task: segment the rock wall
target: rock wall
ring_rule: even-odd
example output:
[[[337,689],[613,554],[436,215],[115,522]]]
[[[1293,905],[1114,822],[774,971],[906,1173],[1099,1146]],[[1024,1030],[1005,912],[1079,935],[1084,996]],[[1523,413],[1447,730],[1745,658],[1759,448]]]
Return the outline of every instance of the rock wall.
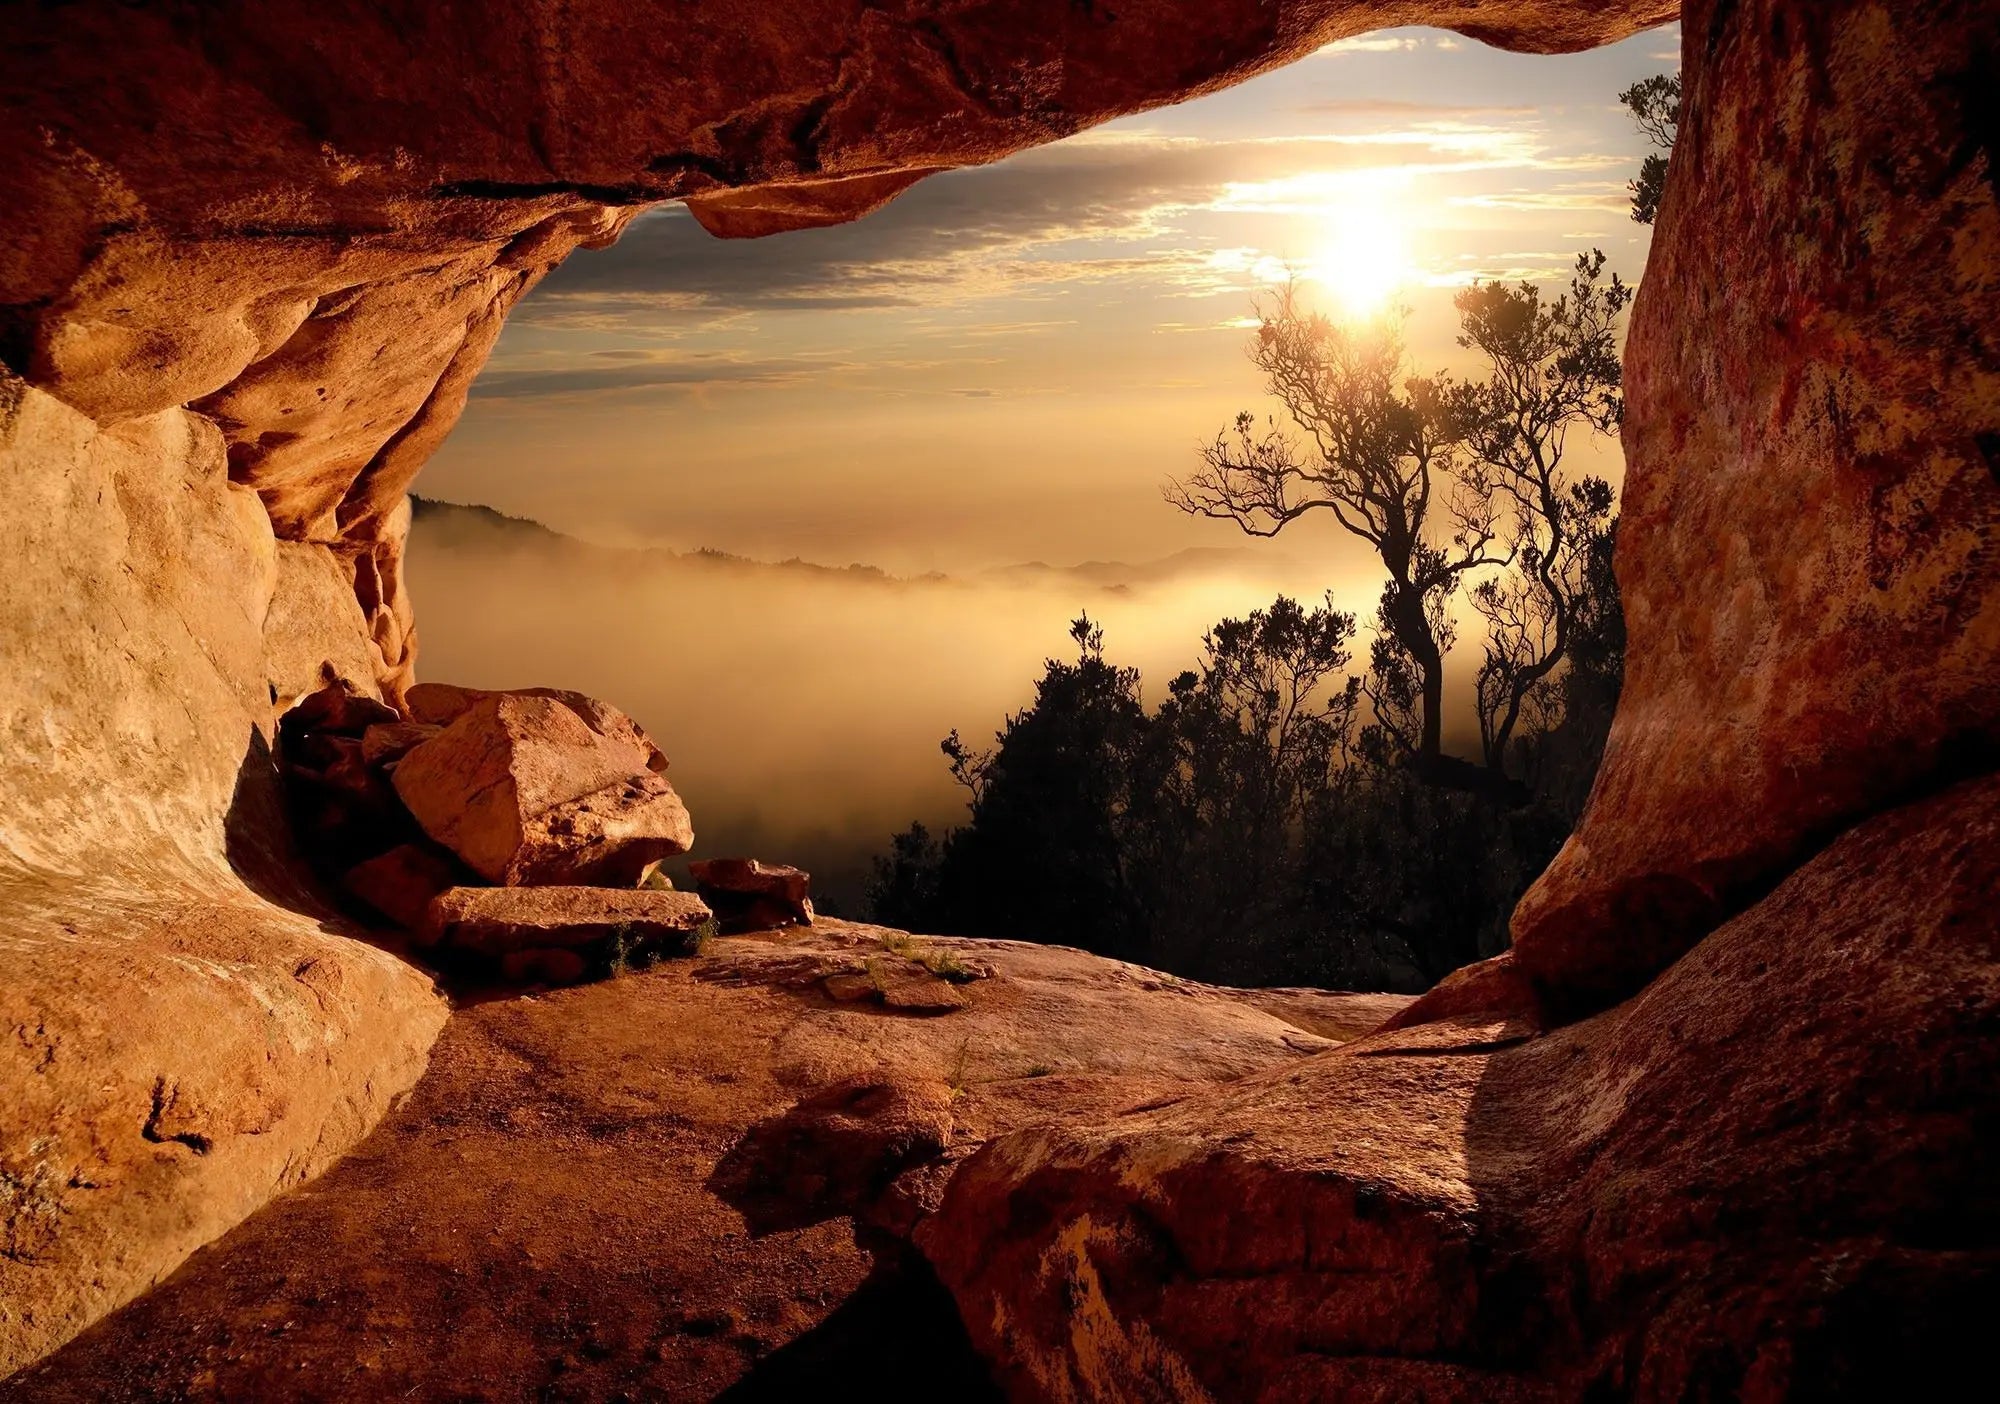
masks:
[[[285,1187],[317,1172],[362,1134],[417,1077],[445,1012],[426,975],[327,926],[289,874],[282,826],[268,786],[270,723],[280,681],[267,664],[287,652],[355,659],[368,640],[352,596],[329,591],[342,610],[297,611],[284,552],[254,492],[229,482],[223,437],[207,418],[176,408],[102,427],[50,395],[0,373],[0,475],[10,487],[0,514],[0,634],[8,661],[0,703],[0,1060],[0,1373],[28,1361],[139,1291]],[[277,598],[293,601],[285,649],[266,649]]]
[[[1628,349],[1627,474],[1617,563],[1631,637],[1626,686],[1592,802],[1578,833],[1513,918],[1518,959],[1564,1004],[1591,1010],[1626,996],[1856,818],[1992,766],[2000,756],[2000,121],[1990,96],[2000,82],[2000,8],[1975,0],[1922,4],[1701,0],[1685,10],[1684,115]]]

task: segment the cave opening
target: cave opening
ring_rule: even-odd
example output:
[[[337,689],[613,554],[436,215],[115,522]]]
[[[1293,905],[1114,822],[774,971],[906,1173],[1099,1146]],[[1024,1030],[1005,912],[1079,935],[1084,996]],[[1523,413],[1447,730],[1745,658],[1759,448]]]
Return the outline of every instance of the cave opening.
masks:
[[[836,912],[865,914],[873,862],[913,820],[937,835],[964,820],[964,797],[934,747],[951,730],[982,738],[1030,698],[1042,660],[1071,650],[1064,633],[1080,610],[1104,624],[1112,657],[1140,669],[1150,706],[1197,657],[1207,628],[1286,596],[1354,612],[1361,670],[1382,570],[1368,546],[1315,513],[1268,541],[1173,510],[1160,490],[1241,407],[1273,408],[1243,352],[1260,303],[1296,275],[1315,306],[1350,320],[1401,308],[1409,371],[1473,375],[1480,358],[1459,345],[1454,295],[1481,278],[1563,289],[1579,253],[1602,248],[1611,274],[1638,283],[1651,230],[1631,217],[1632,183],[1652,145],[1619,99],[1635,82],[1678,71],[1678,30],[1669,25],[1581,55],[1513,55],[1439,29],[1394,29],[1347,40],[1222,93],[1133,116],[983,167],[934,174],[856,222],[744,240],[716,240],[680,205],[642,214],[609,249],[576,253],[515,309],[457,427],[425,470],[408,571],[425,622],[423,676],[500,687],[561,677],[664,729],[706,853],[761,853],[805,866]],[[1479,754],[1472,697],[1484,623],[1461,598],[1458,643],[1446,656],[1451,750]],[[1622,480],[1616,434],[1576,432],[1567,472]]]
[[[0,57],[0,278],[4,672],[0,684],[0,1351],[0,1398],[782,1397],[829,1370],[889,1397],[985,1388],[1019,1399],[1837,1399],[1943,1395],[1976,1370],[1994,1297],[1996,714],[1994,392],[2000,227],[1989,132],[2000,16],[1986,0],[1688,0],[1686,105],[1624,351],[1616,572],[1631,658],[1576,831],[1505,918],[1400,994],[1182,977],[1047,922],[1136,896],[1046,857],[1091,846],[1020,799],[1020,776],[1068,776],[1151,841],[1204,758],[1236,754],[1211,704],[1277,694],[1254,664],[1367,644],[1324,613],[1279,610],[1268,579],[1145,640],[1132,567],[1233,537],[1249,467],[1296,484],[1298,460],[1217,424],[1305,351],[1355,352],[1353,334],[1213,305],[1300,282],[1342,311],[1512,265],[1530,241],[1454,265],[1374,157],[1515,181],[1452,208],[1497,219],[1587,208],[1593,150],[1536,147],[1535,119],[1446,70],[1373,128],[1336,92],[1298,129],[1162,134],[1138,119],[1017,163],[996,159],[1271,66],[1474,62],[1442,32],[1338,36],[1380,10],[1323,0],[870,6],[799,0],[768,25],[739,3],[138,7],[89,0],[20,10]],[[893,722],[927,673],[953,673],[971,699],[947,739],[1005,924],[953,938],[805,915],[802,873],[741,862],[665,884],[653,861],[689,844],[676,782],[729,839],[723,779],[790,809],[881,781],[858,720]],[[452,524],[526,541],[468,589],[473,633],[426,609],[428,679],[468,640],[555,639],[535,689],[498,693],[420,682],[407,541]],[[1402,655],[1368,652],[1367,706],[1423,784],[1516,812],[1433,705],[1428,590],[1381,596]],[[1672,3],[1436,3],[1421,12],[1518,48],[1578,50],[1666,23]],[[280,765],[369,812],[316,812],[382,852],[303,891],[272,802]],[[454,424],[514,305],[570,254],[683,197],[702,223],[738,233],[873,220],[712,247],[667,211],[546,283],[413,506],[406,493]],[[1423,460],[1436,405],[1359,353],[1366,468]],[[926,632],[822,602],[730,612],[765,577],[940,602]],[[499,974],[501,998],[455,998],[346,896]],[[650,248],[675,255],[640,295],[688,323],[639,335],[590,284]],[[558,402],[637,434],[560,457],[523,416]],[[621,655],[679,665],[642,730],[603,661],[605,633]],[[1005,589],[1039,611],[1010,660],[971,601]],[[512,462],[574,488],[575,509],[498,496]],[[934,898],[933,849],[898,836],[899,902]],[[633,587],[667,566],[726,583],[637,610]],[[623,590],[537,576],[536,554],[598,560]],[[1605,222],[1620,222],[1636,142],[1602,172]],[[1588,319],[1574,374],[1601,388],[1608,329]],[[1219,607],[1251,611],[1212,632],[1185,684],[1174,663]],[[783,481],[717,436],[825,469]],[[1165,889],[1204,956],[1200,881]],[[691,746],[704,706],[759,734]],[[1301,170],[1278,159],[1313,138],[1353,159]],[[1383,915],[1372,889],[1332,882],[1309,895]],[[1157,362],[1198,344],[1214,374],[1162,377]],[[925,658],[863,652],[899,628],[933,644]],[[1170,515],[1156,478],[1231,521]],[[1184,167],[1221,151],[1230,167],[1190,194]],[[1075,430],[1095,405],[1114,407],[1109,447]],[[872,432],[870,414],[918,424],[915,447]],[[677,413],[655,424],[621,398],[659,394]],[[1310,235],[1253,237],[1255,219],[1303,221]],[[1483,754],[1504,689],[1474,706]]]

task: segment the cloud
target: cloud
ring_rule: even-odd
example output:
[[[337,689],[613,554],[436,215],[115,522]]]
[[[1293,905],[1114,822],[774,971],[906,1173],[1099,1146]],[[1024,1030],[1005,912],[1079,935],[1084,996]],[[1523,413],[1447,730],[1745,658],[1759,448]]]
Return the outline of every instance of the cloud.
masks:
[[[1406,187],[1415,177],[1481,170],[1593,169],[1607,159],[1550,155],[1532,124],[1477,121],[1398,108],[1390,126],[1211,142],[1147,132],[1105,134],[1028,153],[991,166],[943,173],[919,184],[893,204],[853,224],[741,242],[713,240],[677,206],[643,217],[615,247],[565,262],[515,316],[522,324],[607,330],[627,325],[692,327],[750,313],[955,307],[980,298],[1031,295],[1036,288],[1134,277],[1174,285],[1207,258],[1186,232],[1188,218],[1201,213],[1316,214],[1364,190]]]
[[[1461,267],[1428,273],[1423,279],[1425,285],[1435,288],[1453,289],[1481,282],[1517,283],[1522,282],[1541,283],[1559,281],[1574,272],[1574,252],[1548,251],[1524,251],[1460,257]]]
[[[1407,53],[1426,48],[1449,52],[1462,50],[1466,45],[1456,36],[1448,33],[1432,34],[1391,30],[1348,37],[1322,46],[1315,51],[1315,56],[1337,57],[1354,54]]]
[[[1314,52],[1318,56],[1338,56],[1359,53],[1407,52],[1421,48],[1422,40],[1416,36],[1388,34],[1372,34],[1346,38],[1324,45]]]
[[[1629,208],[1631,197],[1629,188],[1621,183],[1591,182],[1562,184],[1546,190],[1526,190],[1450,196],[1447,201],[1454,206],[1474,209],[1537,212],[1562,211],[1613,211],[1624,214]]]
[[[1325,115],[1353,119],[1385,119],[1406,122],[1428,119],[1440,121],[1478,116],[1504,116],[1518,119],[1538,114],[1539,110],[1533,104],[1457,104],[1401,99],[1357,97],[1334,97],[1303,104],[1292,110],[1309,115]]]
[[[720,385],[771,384],[825,374],[840,367],[804,359],[743,360],[716,356],[684,357],[644,352],[600,351],[588,354],[581,365],[570,362],[557,366],[489,369],[474,382],[472,396],[481,399],[531,399],[645,389],[692,389]],[[591,364],[592,359],[609,364]]]
[[[517,314],[531,322],[623,304],[658,310],[756,310],[867,309],[941,302],[960,294],[968,284],[991,282],[997,260],[1019,263],[1068,243],[1130,241],[1163,233],[1153,212],[1200,202],[1244,162],[1275,169],[1285,158],[1225,144],[1157,140],[1099,141],[1039,152],[993,166],[944,173],[924,181],[891,205],[853,224],[735,243],[709,237],[678,206],[647,215],[610,249],[570,259]]]

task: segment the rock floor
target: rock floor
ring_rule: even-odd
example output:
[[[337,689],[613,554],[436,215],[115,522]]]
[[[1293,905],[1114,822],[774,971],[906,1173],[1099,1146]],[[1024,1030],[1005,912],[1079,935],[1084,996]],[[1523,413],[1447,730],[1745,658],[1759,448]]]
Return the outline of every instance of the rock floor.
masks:
[[[707,1181],[748,1128],[842,1078],[891,1070],[951,1087],[954,1157],[1001,1132],[1055,1118],[1153,1108],[1335,1046],[1400,1008],[1400,997],[1226,991],[1061,949],[1002,942],[935,942],[995,972],[961,988],[967,1007],[931,1017],[829,998],[823,976],[880,954],[883,931],[826,921],[808,933],[717,940],[698,957],[577,989],[467,1002],[454,1013],[416,1090],[340,1164],[199,1252],[157,1289],[0,1387],[1,1401],[245,1399],[610,1400],[786,1399],[847,1380],[879,1399],[996,1399],[947,1297],[925,1268],[864,1253],[844,1217],[754,1238]]]

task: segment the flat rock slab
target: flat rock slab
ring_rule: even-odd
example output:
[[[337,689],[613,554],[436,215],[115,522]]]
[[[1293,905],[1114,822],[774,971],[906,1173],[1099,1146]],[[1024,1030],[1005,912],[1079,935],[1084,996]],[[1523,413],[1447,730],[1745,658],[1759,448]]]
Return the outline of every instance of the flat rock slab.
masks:
[[[697,860],[689,865],[690,872],[699,887],[737,894],[770,896],[794,903],[804,903],[810,894],[810,875],[795,866],[767,863],[757,859],[737,858]]]
[[[711,919],[708,907],[694,895],[677,891],[629,890],[576,886],[520,888],[496,887],[452,887],[433,898],[425,918],[426,937],[442,947],[498,957],[516,951],[590,947],[620,939],[635,947],[671,947]]]
[[[954,1012],[967,1007],[967,999],[949,982],[926,973],[885,985],[881,993],[881,1001],[885,1008],[916,1013],[937,1014]]]
[[[927,1117],[807,1109],[784,1124],[945,1125],[937,1090],[950,1088],[949,1155],[962,1156],[1000,1131],[1058,1117],[1099,1118],[1174,1101],[1252,1072],[1304,1064],[1298,1046],[1333,1047],[1227,992],[1059,948],[979,941],[933,943],[994,968],[971,1007],[946,1019],[911,1019],[828,999],[814,974],[879,952],[895,932],[825,920],[786,939],[718,938],[699,957],[555,994],[489,1001],[455,1013],[415,1093],[331,1173],[281,1200],[199,1255],[164,1285],[42,1364],[0,1385],[0,1401],[80,1401],[418,1399],[708,1401],[735,1383],[752,1399],[812,1398],[810,1377],[861,1380],[874,1400],[993,1400],[949,1310],[918,1279],[885,1286],[844,1221],[801,1210],[804,1225],[757,1239],[707,1183],[745,1134],[848,1078],[913,1078]]]
[[[689,865],[698,893],[715,909],[720,928],[726,935],[767,929],[798,923],[811,926],[816,912],[810,899],[810,875],[797,867],[744,858],[724,858],[695,861]]]
[[[1280,987],[1245,991],[1244,1000],[1312,1033],[1343,1042],[1361,1037],[1409,1007],[1412,997],[1398,994],[1340,992],[1297,987]]]

